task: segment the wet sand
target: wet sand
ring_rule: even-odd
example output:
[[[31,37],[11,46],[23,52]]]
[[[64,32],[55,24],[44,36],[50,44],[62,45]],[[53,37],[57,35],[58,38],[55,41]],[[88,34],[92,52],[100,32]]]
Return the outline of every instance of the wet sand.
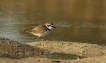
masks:
[[[86,56],[86,58],[80,59],[80,57],[79,57],[76,59],[52,59],[44,57],[38,56],[35,55],[35,57],[31,57],[27,58],[19,59],[8,58],[4,57],[0,57],[0,63],[106,63],[106,46],[94,44],[85,43],[73,42],[56,41],[43,41],[39,42],[29,42],[25,44],[31,45],[31,46],[36,48],[37,46],[39,49],[50,50],[52,54],[54,52],[69,54],[75,54],[81,56]],[[47,55],[46,53],[45,57]],[[33,52],[32,50],[31,52]]]

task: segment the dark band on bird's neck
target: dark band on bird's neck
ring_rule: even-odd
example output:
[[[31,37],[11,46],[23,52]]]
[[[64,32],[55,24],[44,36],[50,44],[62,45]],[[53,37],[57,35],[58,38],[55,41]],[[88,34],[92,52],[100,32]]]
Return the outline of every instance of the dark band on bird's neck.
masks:
[[[47,29],[50,31],[51,31],[48,27]]]

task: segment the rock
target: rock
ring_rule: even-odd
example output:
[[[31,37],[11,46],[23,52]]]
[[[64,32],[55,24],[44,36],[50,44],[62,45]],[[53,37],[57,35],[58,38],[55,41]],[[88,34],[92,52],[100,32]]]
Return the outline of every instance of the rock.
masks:
[[[37,56],[41,56],[45,54],[45,50],[47,53],[47,50],[40,48],[31,46],[27,44],[16,41],[5,38],[0,37],[0,54],[1,52],[0,57],[16,58],[18,59],[21,58],[32,57],[32,56],[36,57]]]

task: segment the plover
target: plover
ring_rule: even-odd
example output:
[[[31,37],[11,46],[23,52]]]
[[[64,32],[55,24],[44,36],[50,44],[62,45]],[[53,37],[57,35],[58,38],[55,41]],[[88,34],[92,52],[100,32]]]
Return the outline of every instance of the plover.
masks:
[[[26,32],[30,33],[36,36],[38,36],[37,40],[40,38],[38,37],[43,37],[47,35],[51,32],[53,28],[57,28],[55,27],[54,27],[53,23],[46,23],[43,25],[39,25],[34,28],[31,30],[27,30]]]

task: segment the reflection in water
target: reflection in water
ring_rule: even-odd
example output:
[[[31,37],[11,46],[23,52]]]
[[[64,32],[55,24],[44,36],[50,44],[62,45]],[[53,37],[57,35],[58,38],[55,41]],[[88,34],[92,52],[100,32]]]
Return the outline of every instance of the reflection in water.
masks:
[[[0,36],[3,37],[9,38],[15,40],[22,42],[24,42],[35,41],[36,37],[32,35],[25,32],[23,31],[30,29],[31,29],[36,26],[40,24],[44,24],[45,22],[49,22],[49,21],[54,23],[57,27],[51,34],[45,37],[44,36],[44,40],[53,40],[66,41],[70,41],[87,42],[92,43],[105,44],[106,38],[106,18],[106,10],[105,5],[106,7],[105,0],[100,1],[98,0],[93,1],[89,0],[69,0],[65,1],[57,0],[48,0],[44,1],[38,0],[32,0],[28,1],[24,0],[10,0],[6,1],[0,0]]]

